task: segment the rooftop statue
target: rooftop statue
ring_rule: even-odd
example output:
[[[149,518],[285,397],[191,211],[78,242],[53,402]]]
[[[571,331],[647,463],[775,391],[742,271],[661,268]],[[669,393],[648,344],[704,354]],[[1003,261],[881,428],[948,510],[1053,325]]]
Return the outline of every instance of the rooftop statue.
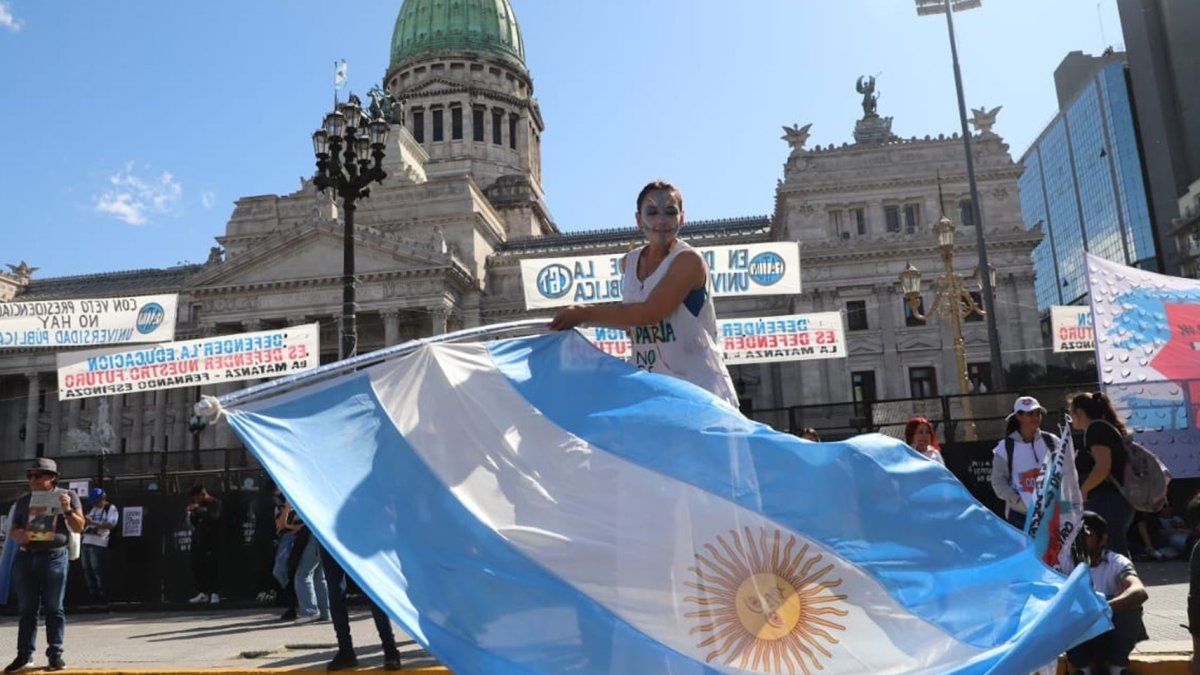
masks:
[[[860,76],[857,81],[856,86],[857,92],[863,95],[862,105],[864,113],[864,117],[873,117],[877,115],[876,110],[876,104],[879,94],[875,93],[875,76]]]
[[[802,127],[794,123],[791,127],[783,126],[784,134],[781,139],[786,141],[793,150],[790,156],[794,156],[804,150],[804,146],[810,135],[810,129],[812,122]]]
[[[403,124],[402,107],[390,92],[385,92],[379,85],[375,85],[367,92],[372,101],[368,109],[371,119],[383,119],[394,124]]]
[[[976,131],[982,135],[993,135],[992,128],[995,124],[996,118],[1003,106],[998,106],[989,111],[984,108],[972,109],[973,116],[969,121],[971,125],[975,127]]]

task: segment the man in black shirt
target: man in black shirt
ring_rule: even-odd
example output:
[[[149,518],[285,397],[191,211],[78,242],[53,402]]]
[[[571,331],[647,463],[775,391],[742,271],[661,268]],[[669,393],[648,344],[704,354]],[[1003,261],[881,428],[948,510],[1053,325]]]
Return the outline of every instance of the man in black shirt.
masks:
[[[191,493],[192,502],[187,505],[188,519],[193,529],[191,547],[191,561],[193,574],[198,594],[189,600],[190,603],[220,603],[220,598],[217,592],[218,576],[217,563],[218,559],[217,550],[219,540],[221,507],[220,501],[208,493],[202,484],[192,486]]]

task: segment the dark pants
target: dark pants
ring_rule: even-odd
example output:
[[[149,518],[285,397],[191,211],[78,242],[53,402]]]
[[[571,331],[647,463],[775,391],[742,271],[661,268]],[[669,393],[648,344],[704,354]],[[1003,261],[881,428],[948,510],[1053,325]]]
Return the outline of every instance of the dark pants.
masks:
[[[68,552],[65,546],[45,552],[18,551],[15,557],[13,569],[13,581],[18,597],[19,610],[18,643],[18,656],[31,657],[36,647],[36,628],[39,606],[45,618],[47,648],[46,653],[47,657],[62,656],[65,631],[65,617],[63,605],[68,569]]]
[[[1137,609],[1113,612],[1114,629],[1100,635],[1067,651],[1068,660],[1074,668],[1079,669],[1091,666],[1097,661],[1103,661],[1106,665],[1122,667],[1129,665],[1129,656],[1137,642],[1147,638],[1143,622],[1143,609]]]
[[[321,549],[320,554],[321,562],[328,588],[330,617],[335,631],[339,653],[353,654],[353,644],[351,635],[348,610],[346,605],[347,585],[346,573],[333,557]],[[375,625],[379,635],[385,657],[398,653],[393,630],[388,616],[373,602],[368,598]]]
[[[217,556],[215,541],[208,539],[193,539],[191,553],[191,562],[195,585],[199,593],[210,594],[218,591]]]
[[[1085,508],[1098,514],[1104,518],[1108,528],[1108,539],[1107,548],[1126,557],[1130,556],[1127,533],[1132,523],[1135,513],[1128,501],[1118,492],[1114,489],[1107,489],[1099,492],[1093,491],[1085,503]]]
[[[1006,520],[1018,530],[1024,531],[1027,515],[1026,513],[1022,513],[1010,508],[1007,511]]]
[[[107,583],[108,547],[89,544],[82,544],[81,559],[90,596],[93,602],[104,604],[109,602]]]

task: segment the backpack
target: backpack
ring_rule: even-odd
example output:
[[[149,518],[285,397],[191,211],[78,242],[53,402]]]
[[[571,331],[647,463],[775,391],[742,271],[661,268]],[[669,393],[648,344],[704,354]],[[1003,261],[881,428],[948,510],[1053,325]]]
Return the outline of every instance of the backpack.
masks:
[[[1014,469],[1013,464],[1015,445],[1015,440],[1008,434],[1004,439],[1010,475],[1010,485],[1012,482]],[[1054,440],[1048,432],[1044,431],[1038,431],[1048,451],[1052,451],[1055,446]],[[1042,459],[1038,461],[1039,466],[1044,457]],[[1033,457],[1037,460],[1036,453]]]
[[[1155,513],[1161,509],[1166,500],[1170,475],[1164,464],[1154,453],[1130,438],[1126,436],[1125,445],[1127,459],[1122,480],[1118,481],[1110,474],[1108,478],[1136,511]]]

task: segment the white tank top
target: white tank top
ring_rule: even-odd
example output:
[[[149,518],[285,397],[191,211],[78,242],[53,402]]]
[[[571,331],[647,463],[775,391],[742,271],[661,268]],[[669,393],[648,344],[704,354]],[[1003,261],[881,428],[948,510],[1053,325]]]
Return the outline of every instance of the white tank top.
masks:
[[[706,287],[693,290],[681,304],[656,325],[631,327],[628,331],[632,347],[633,362],[638,368],[652,372],[671,375],[700,386],[737,408],[738,403],[734,385],[723,361],[712,298],[712,279],[705,264]],[[668,255],[644,281],[637,278],[638,259],[646,247],[642,246],[630,252],[625,259],[623,285],[623,303],[644,302],[667,272],[676,257],[687,250],[698,256],[692,247],[677,239]]]

